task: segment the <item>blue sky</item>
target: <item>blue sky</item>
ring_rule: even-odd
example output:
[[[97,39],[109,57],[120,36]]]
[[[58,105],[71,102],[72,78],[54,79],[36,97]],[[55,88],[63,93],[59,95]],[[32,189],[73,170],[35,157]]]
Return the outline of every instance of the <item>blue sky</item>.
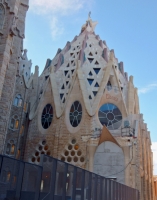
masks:
[[[115,50],[115,54],[119,61],[123,61],[125,69],[129,75],[134,75],[134,85],[139,88],[140,110],[144,115],[144,121],[148,124],[148,128],[151,132],[151,136],[153,144],[153,148],[157,158],[157,133],[156,129],[157,119],[157,104],[156,106],[157,98],[157,65],[156,61],[157,55],[157,0],[117,0],[63,0],[30,0],[30,8],[27,15],[26,26],[26,33],[25,46],[28,50],[29,59],[32,59],[33,66],[32,70],[34,71],[34,66],[38,64],[41,73],[45,65],[47,58],[52,59],[56,53],[58,48],[63,48],[67,41],[72,41],[75,35],[79,35],[81,27],[87,19],[89,10],[92,12],[91,18],[99,22],[96,28],[95,32],[99,35],[101,39],[106,41],[109,48]]]

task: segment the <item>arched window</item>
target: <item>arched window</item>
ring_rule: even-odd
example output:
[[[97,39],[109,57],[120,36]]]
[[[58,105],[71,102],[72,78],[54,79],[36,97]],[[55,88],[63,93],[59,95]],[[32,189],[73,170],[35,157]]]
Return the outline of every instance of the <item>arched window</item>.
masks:
[[[14,140],[10,140],[10,142],[9,140],[6,148],[6,154],[10,155],[14,155],[15,153],[15,144]]]
[[[5,10],[3,4],[0,3],[0,30],[4,29],[3,28],[5,16]]]
[[[13,129],[18,129],[19,125],[19,119],[17,115],[14,115],[11,120],[10,124],[10,128]]]
[[[11,148],[11,144],[9,143],[8,142],[6,150],[6,154],[8,154],[9,156]]]
[[[15,145],[13,143],[11,146],[11,153],[10,151],[11,155],[14,155],[15,151]]]
[[[19,107],[23,106],[22,105],[22,98],[20,94],[16,95],[16,97],[14,98],[14,102],[13,105]]]
[[[11,174],[10,170],[9,172],[8,169],[4,170],[3,170],[1,178],[1,181],[5,183],[8,182],[10,182]],[[7,168],[8,168],[8,167],[7,166]]]

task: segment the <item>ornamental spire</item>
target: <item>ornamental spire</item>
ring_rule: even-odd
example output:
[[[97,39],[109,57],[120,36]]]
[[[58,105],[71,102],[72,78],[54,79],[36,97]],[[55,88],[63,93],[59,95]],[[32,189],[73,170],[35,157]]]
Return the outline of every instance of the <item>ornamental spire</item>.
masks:
[[[86,24],[83,25],[81,31],[82,33],[85,29],[86,30],[89,32],[94,32],[95,28],[98,23],[97,21],[92,21],[91,16],[91,12],[89,12],[88,17],[88,21],[87,19]]]

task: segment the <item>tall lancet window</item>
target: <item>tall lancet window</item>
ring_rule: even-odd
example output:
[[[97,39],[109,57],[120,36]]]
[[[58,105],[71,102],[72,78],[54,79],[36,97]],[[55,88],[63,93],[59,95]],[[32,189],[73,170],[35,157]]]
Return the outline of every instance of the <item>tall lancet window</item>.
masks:
[[[3,28],[5,17],[5,10],[3,4],[0,3],[0,32]]]

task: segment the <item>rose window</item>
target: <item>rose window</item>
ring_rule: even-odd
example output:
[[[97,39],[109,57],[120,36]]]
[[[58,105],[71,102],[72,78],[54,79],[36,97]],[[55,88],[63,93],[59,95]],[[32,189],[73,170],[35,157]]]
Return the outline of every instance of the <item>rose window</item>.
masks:
[[[71,125],[74,127],[76,127],[80,124],[82,116],[82,108],[81,104],[77,101],[75,101],[72,105],[71,107],[69,116]]]
[[[53,117],[53,109],[51,105],[49,104],[47,104],[43,110],[41,120],[42,125],[44,129],[50,128],[48,127],[51,125]]]
[[[122,116],[122,115],[119,109],[116,105],[108,103],[103,105],[102,105],[99,110],[98,116],[99,116],[100,123],[104,126],[105,125],[108,129],[112,130],[117,129],[121,126]]]

